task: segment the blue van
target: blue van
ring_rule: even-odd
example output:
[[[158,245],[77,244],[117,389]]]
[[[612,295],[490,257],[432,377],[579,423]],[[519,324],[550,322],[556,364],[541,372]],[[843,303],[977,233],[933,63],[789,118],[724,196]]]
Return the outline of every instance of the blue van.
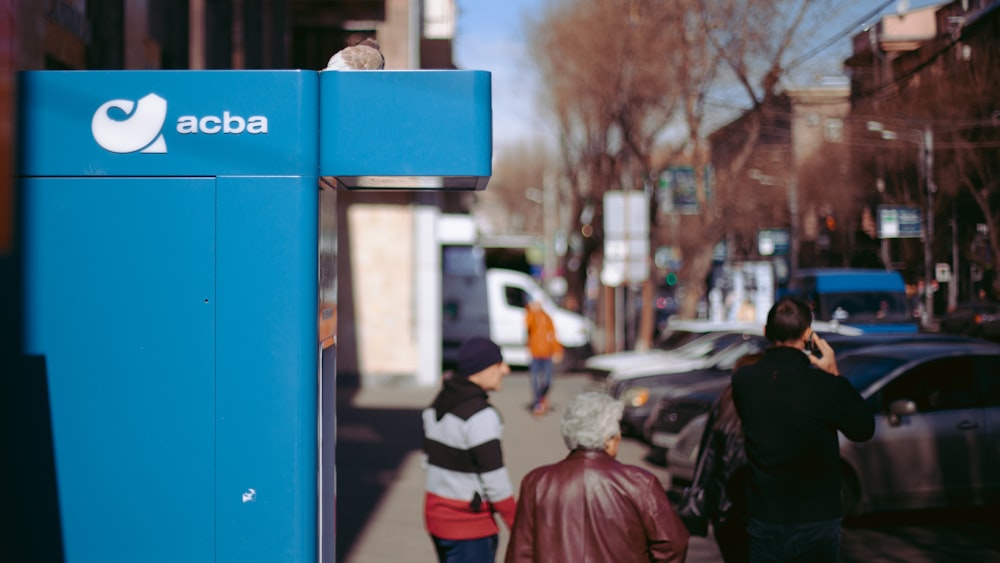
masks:
[[[816,320],[839,323],[856,327],[866,332],[898,332],[913,333],[918,332],[918,322],[912,315],[903,278],[898,272],[873,269],[830,268],[800,270],[789,281],[786,294],[801,296],[812,303]]]

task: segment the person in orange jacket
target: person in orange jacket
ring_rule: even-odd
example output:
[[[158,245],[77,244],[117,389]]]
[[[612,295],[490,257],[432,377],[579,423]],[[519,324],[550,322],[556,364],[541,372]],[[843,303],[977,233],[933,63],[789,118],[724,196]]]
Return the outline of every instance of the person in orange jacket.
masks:
[[[527,330],[527,341],[529,350],[532,357],[530,367],[533,394],[532,413],[538,416],[545,414],[548,409],[547,394],[551,385],[554,363],[562,361],[563,347],[558,341],[553,321],[550,316],[546,313],[538,299],[534,299],[527,305],[525,321]]]

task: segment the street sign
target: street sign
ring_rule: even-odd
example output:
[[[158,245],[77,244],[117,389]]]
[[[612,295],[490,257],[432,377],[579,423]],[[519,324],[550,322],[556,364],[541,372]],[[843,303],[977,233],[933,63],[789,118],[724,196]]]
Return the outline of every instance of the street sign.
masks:
[[[775,228],[771,229],[762,229],[758,231],[758,250],[761,256],[783,255],[787,255],[790,247],[790,231],[786,228]]]
[[[877,232],[879,238],[918,238],[923,235],[922,216],[921,210],[918,206],[906,205],[878,205]]]
[[[635,283],[649,279],[649,204],[647,195],[641,191],[609,191],[604,195],[604,269],[601,275],[602,283],[614,287],[626,282]]]
[[[678,166],[669,168],[661,172],[657,181],[657,198],[659,202],[659,212],[663,214],[699,214],[701,210],[698,197],[698,189],[696,171],[692,166]],[[712,198],[712,171],[711,167],[706,167],[704,175],[706,201]]]
[[[937,282],[942,283],[947,283],[951,281],[951,273],[950,264],[946,263],[937,263],[935,266],[935,278]]]

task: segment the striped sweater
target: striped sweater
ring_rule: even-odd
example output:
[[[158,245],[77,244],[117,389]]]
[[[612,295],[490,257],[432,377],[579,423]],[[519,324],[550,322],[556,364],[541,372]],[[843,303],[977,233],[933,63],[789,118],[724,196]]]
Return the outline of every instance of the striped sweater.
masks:
[[[443,388],[431,406],[423,411],[425,465],[427,469],[424,513],[427,530],[434,537],[451,540],[474,539],[491,536],[499,531],[492,512],[499,513],[509,529],[513,523],[515,504],[512,485],[503,461],[501,445],[502,422],[498,411],[489,404],[486,392],[476,384],[465,379],[455,378],[445,381]]]

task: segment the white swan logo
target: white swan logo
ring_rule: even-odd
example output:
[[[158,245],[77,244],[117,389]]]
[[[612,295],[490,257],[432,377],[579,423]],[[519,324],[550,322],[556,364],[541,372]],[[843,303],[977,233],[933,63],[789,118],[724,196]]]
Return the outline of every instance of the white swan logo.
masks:
[[[129,100],[117,99],[106,102],[98,108],[93,117],[91,126],[93,135],[98,144],[106,150],[116,153],[132,153],[138,151],[144,153],[167,153],[167,147],[161,131],[165,122],[167,109],[167,101],[155,94],[150,93],[136,102]],[[109,114],[113,108],[125,113],[125,119],[116,119]]]

